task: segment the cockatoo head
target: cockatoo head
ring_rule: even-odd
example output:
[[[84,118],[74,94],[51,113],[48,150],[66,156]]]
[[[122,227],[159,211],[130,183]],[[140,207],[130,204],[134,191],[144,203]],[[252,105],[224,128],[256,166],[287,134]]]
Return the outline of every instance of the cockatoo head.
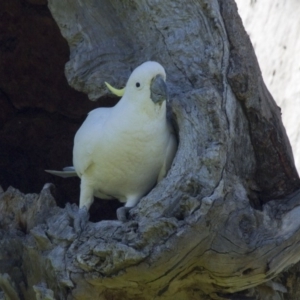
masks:
[[[167,87],[165,82],[166,78],[166,74],[164,68],[158,63],[153,61],[149,61],[144,63],[135,69],[130,76],[124,89],[118,90],[106,83],[111,92],[119,96],[123,96],[129,99],[139,101],[143,101],[137,99],[142,99],[145,101],[151,99],[154,104],[160,104],[168,98]]]
[[[166,78],[166,74],[164,69],[158,62],[149,61],[144,63],[135,69],[129,78],[125,88],[125,94],[128,92],[129,95],[136,94],[138,98],[143,99],[151,99],[155,103],[161,103],[165,100],[167,100],[167,87],[165,82]]]

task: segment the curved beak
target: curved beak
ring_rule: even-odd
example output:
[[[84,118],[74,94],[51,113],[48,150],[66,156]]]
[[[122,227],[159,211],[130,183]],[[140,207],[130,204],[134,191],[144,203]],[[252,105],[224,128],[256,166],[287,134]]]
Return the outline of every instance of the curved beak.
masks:
[[[152,79],[151,85],[150,88],[151,94],[151,98],[154,103],[162,103],[163,101],[168,99],[168,95],[166,83],[161,75],[157,75],[156,77]]]

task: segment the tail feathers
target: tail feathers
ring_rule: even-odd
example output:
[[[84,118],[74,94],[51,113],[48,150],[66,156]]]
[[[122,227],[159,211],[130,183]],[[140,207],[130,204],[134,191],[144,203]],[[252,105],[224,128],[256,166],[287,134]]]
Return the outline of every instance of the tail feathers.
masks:
[[[51,170],[44,170],[48,173],[65,178],[71,177],[75,177],[78,176],[76,172],[74,167],[73,166],[71,167],[67,167],[63,168],[63,171]]]
[[[65,167],[64,166],[63,171],[74,171],[75,173],[75,169],[74,166],[67,166],[69,167]]]

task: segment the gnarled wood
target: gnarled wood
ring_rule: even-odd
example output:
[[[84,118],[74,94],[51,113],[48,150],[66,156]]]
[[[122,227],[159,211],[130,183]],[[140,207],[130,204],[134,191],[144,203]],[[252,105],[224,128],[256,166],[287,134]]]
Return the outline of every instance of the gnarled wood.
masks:
[[[240,21],[233,1],[152,1],[69,1],[49,0],[49,7],[70,47],[71,55],[66,68],[66,76],[73,87],[87,93],[94,100],[106,94],[104,80],[121,87],[132,69],[145,60],[156,60],[165,67],[171,95],[170,107],[179,139],[179,147],[170,172],[132,211],[128,222],[110,221],[89,224],[79,236],[74,232],[70,210],[76,208],[60,209],[52,206],[50,187],[46,187],[40,195],[24,196],[11,188],[1,195],[2,231],[24,230],[17,239],[18,259],[22,262],[21,270],[27,280],[26,286],[23,279],[12,275],[13,261],[6,270],[15,281],[19,293],[23,294],[25,299],[33,299],[35,292],[62,299],[198,299],[222,299],[233,293],[254,287],[270,280],[285,269],[298,261],[299,245],[300,182],[294,166],[290,146],[280,119],[279,110],[263,83],[253,50]],[[284,287],[269,282],[255,291],[260,295],[267,289],[283,292]],[[19,199],[23,199],[25,210],[18,207]],[[35,211],[40,206],[42,218]]]

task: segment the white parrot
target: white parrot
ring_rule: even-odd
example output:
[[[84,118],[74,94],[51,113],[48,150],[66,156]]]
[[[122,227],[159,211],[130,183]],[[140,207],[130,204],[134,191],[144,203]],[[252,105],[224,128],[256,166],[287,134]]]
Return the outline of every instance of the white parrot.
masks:
[[[130,76],[124,90],[117,90],[106,84],[113,93],[123,97],[113,108],[98,108],[90,112],[84,122],[75,135],[73,153],[73,161],[74,167],[67,167],[63,171],[45,170],[52,174],[64,177],[77,176],[81,177],[79,208],[89,210],[95,196],[104,199],[117,199],[126,205],[117,210],[118,220],[125,221],[128,210],[136,205],[139,200],[152,189],[154,185],[164,177],[171,165],[177,149],[177,142],[172,127],[167,120],[166,111],[167,90],[165,81],[166,77],[164,68],[158,62],[148,61],[136,68]]]

